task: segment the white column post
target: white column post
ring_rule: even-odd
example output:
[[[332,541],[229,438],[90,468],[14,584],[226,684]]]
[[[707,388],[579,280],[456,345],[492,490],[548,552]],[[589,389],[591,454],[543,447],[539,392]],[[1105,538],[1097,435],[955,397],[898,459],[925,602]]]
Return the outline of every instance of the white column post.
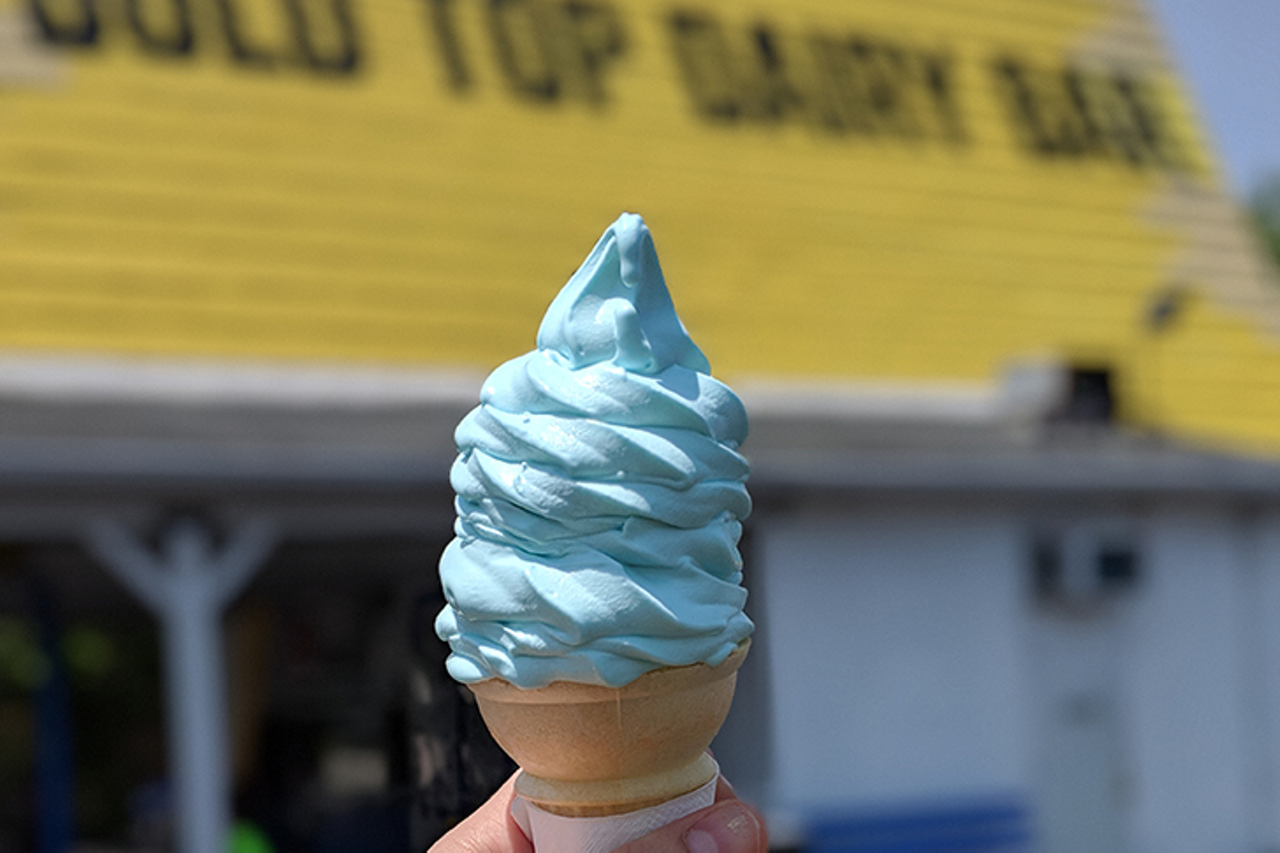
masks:
[[[226,683],[223,655],[221,618],[223,610],[265,560],[275,539],[265,521],[250,522],[234,530],[224,550],[215,554],[209,531],[195,520],[182,519],[164,532],[159,555],[151,553],[123,524],[106,520],[94,525],[88,533],[89,550],[159,618],[163,633],[171,777],[175,789],[177,850],[181,853],[224,853],[231,815]]]

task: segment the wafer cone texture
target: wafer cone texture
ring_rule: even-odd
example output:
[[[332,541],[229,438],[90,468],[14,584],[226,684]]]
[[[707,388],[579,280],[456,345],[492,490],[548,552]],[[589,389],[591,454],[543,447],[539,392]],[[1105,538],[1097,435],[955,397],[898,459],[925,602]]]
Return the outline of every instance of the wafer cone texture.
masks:
[[[523,689],[495,678],[470,685],[491,734],[524,771],[517,784],[520,794],[544,810],[564,815],[582,816],[616,814],[655,805],[697,789],[715,776],[715,765],[705,752],[730,710],[738,672],[750,644],[745,640],[724,662],[714,667],[703,664],[657,669],[618,689],[560,681],[537,689]]]

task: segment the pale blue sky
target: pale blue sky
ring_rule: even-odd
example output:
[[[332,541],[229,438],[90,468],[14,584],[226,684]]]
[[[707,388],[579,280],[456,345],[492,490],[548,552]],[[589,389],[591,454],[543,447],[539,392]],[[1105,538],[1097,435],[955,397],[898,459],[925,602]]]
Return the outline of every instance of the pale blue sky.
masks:
[[[1268,172],[1280,172],[1280,0],[1146,0],[1195,101],[1212,145],[1219,155],[1230,188],[1241,198]]]

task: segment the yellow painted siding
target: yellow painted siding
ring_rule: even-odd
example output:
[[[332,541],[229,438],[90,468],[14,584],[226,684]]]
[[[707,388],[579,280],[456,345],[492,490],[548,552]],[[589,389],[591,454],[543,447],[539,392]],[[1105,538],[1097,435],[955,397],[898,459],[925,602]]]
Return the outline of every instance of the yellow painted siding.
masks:
[[[528,348],[544,307],[605,225],[624,209],[643,213],[652,227],[679,310],[720,374],[988,380],[1013,361],[1046,354],[1111,363],[1133,391],[1124,411],[1132,421],[1249,449],[1280,451],[1280,295],[1221,190],[1194,116],[1143,13],[1128,0],[792,0],[788,3],[495,0],[0,0],[0,46],[23,45],[0,63],[0,349],[490,366]],[[1182,314],[1163,332],[1146,327],[1150,305],[1170,288],[1188,294]],[[51,45],[40,37],[35,12],[44,12],[52,32],[94,43]],[[356,48],[351,72],[307,66],[306,46],[322,65]],[[543,97],[511,88],[517,77],[531,89],[552,78],[561,88]],[[184,9],[189,11],[190,51],[175,54]],[[441,33],[451,33],[459,62],[451,65]],[[333,10],[347,10],[352,25],[345,35]]]

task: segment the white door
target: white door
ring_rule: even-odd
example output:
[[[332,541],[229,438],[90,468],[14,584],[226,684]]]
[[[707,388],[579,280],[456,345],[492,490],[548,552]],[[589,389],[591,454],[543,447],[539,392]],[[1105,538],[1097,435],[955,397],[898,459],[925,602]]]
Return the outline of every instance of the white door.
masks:
[[[1037,788],[1034,820],[1039,853],[1124,853],[1126,785],[1123,723],[1120,712],[1119,669],[1127,588],[1136,572],[1133,555],[1087,531],[1072,531],[1053,541],[1057,566],[1040,567],[1029,641]]]

